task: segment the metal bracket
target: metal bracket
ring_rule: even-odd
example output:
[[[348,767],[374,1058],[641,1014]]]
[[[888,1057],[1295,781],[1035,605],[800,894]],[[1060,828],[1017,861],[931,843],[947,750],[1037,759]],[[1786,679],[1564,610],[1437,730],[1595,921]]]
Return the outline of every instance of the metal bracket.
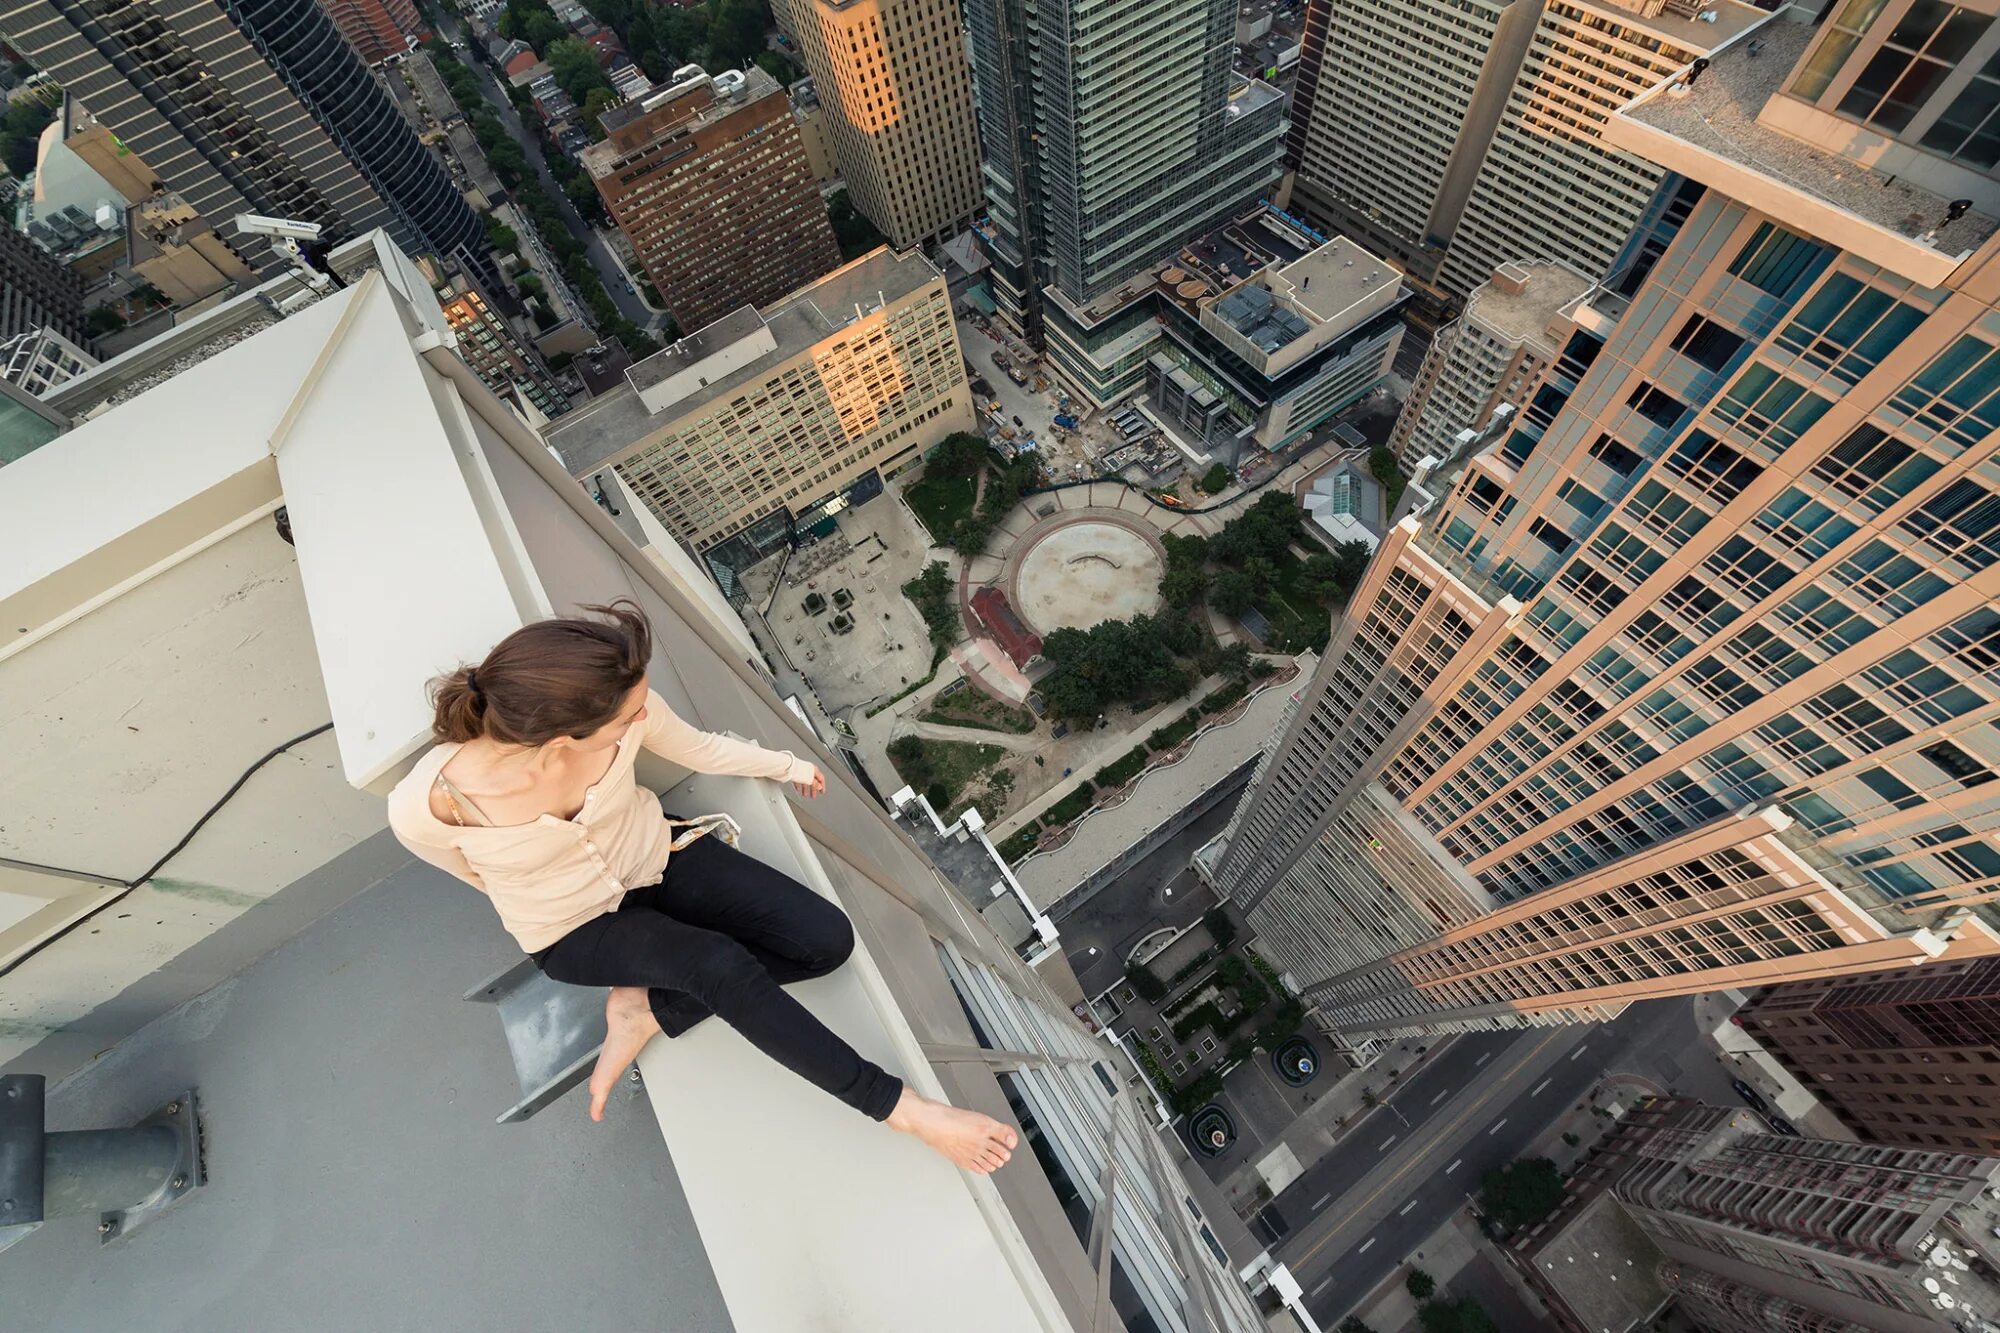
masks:
[[[604,1009],[607,988],[575,986],[551,980],[529,959],[524,959],[464,994],[464,1000],[496,1006],[522,1092],[519,1100],[496,1118],[496,1124],[516,1123],[529,1118],[587,1079],[606,1036]]]
[[[163,1126],[175,1132],[179,1149],[173,1172],[155,1195],[128,1209],[101,1213],[99,1223],[100,1242],[106,1244],[144,1225],[177,1200],[205,1183],[205,1168],[195,1092],[189,1089],[137,1123],[135,1129]]]

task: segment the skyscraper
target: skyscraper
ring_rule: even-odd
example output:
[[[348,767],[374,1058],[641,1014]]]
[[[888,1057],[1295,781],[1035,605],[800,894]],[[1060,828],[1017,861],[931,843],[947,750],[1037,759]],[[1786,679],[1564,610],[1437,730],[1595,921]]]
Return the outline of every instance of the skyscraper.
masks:
[[[1995,1278],[2000,1162],[1990,1157],[1771,1135],[1747,1113],[1670,1100],[1634,1110],[1600,1163],[1614,1176],[1610,1190],[1669,1260],[1663,1276],[1690,1315],[1710,1333],[1764,1333],[1773,1327],[1916,1333],[1966,1327],[1965,1318],[2000,1319],[2000,1284]],[[1777,1303],[1819,1316],[1814,1323],[1768,1322]]]
[[[1976,1155],[1924,1151],[1771,1134],[1751,1112],[1660,1098],[1630,1110],[1568,1180],[1565,1200],[1553,1216],[1509,1240],[1508,1254],[1546,1298],[1563,1333],[1645,1327],[1668,1298],[1704,1333],[1938,1333],[1983,1329],[2000,1314],[2000,1251],[1993,1234],[2000,1217],[2000,1160]]]
[[[1096,10],[1072,0],[1030,5],[1021,0],[972,0],[967,5],[989,218],[981,231],[992,265],[995,298],[1003,318],[1033,343],[1042,343],[1045,287],[1073,308],[1086,306],[1205,226],[1237,213],[1276,180],[1285,105],[1275,88],[1234,74],[1229,62],[1236,6],[1229,0],[1179,4],[1158,0]],[[1073,316],[1050,336],[1077,338],[1085,351],[1128,332]]]
[[[22,232],[0,222],[0,339],[7,339],[42,328],[52,328],[74,341],[83,341],[82,280]]]
[[[897,249],[953,236],[969,224],[981,205],[981,179],[970,66],[965,54],[959,7],[950,0],[779,0],[822,109],[836,162],[852,202]]]
[[[618,386],[549,429],[548,441],[573,474],[583,478],[610,467],[669,531],[721,568],[745,569],[839,509],[845,498],[864,500],[881,492],[883,473],[911,465],[949,433],[977,429],[945,278],[920,254],[879,248],[762,310],[746,306],[629,367]]]
[[[1840,33],[1783,20],[1718,55],[1693,85],[1668,82],[1606,124],[1612,143],[1708,186],[1629,301],[1607,292],[1616,321],[1574,331],[1506,431],[1425,483],[1440,499],[1391,531],[1343,617],[1317,675],[1226,835],[1203,859],[1335,1031],[1357,1034],[1591,1017],[1636,998],[1891,968],[1995,953],[1992,779],[2000,768],[2000,493],[1999,245],[1994,219],[1916,183],[1973,181],[1998,206],[1997,183],[1912,148],[1890,179],[1865,165],[1879,152],[1847,122],[1812,111],[1783,79]]]
[[[688,65],[669,87],[611,110],[600,118],[608,137],[578,156],[674,318],[684,332],[699,329],[746,305],[768,304],[838,266],[838,250],[784,91],[760,68],[714,76]]]
[[[484,273],[487,253],[479,223],[431,152],[416,137],[316,0],[0,0],[0,33],[30,61],[90,108],[92,115],[155,173],[155,193],[172,192],[222,233],[254,266],[267,271],[280,264],[262,237],[236,237],[229,221],[245,212],[316,222],[332,241],[383,227],[410,250],[462,256]]]
[[[1735,1018],[1810,1092],[1865,1141],[2000,1153],[2000,986],[2000,959],[1984,958],[1857,976],[1788,983],[1760,990]],[[1975,856],[1992,855],[1983,845],[1974,847]]]
[[[366,63],[375,64],[391,57],[406,54],[410,48],[409,40],[423,24],[414,0],[319,0],[341,33]]]
[[[1599,131],[1606,117],[1668,75],[1751,32],[1771,15],[1741,0],[1315,0],[1309,10],[1285,159],[1295,174],[1294,210],[1356,236],[1403,266],[1415,284],[1460,301],[1505,261],[1556,261],[1599,279],[1613,266],[1661,180],[1659,167],[1603,143]]]
[[[1488,281],[1473,289],[1462,315],[1434,337],[1392,433],[1390,445],[1404,471],[1411,472],[1425,456],[1445,462],[1459,449],[1462,435],[1499,425],[1526,405],[1525,397],[1567,343],[1578,318],[1593,319],[1597,309],[1588,302],[1592,281],[1561,264],[1508,262],[1497,267]]]

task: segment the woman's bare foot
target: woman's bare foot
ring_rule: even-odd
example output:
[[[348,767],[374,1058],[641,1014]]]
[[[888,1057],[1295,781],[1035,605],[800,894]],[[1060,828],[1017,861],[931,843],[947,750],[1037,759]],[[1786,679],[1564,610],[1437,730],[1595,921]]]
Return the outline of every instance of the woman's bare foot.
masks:
[[[652,1037],[662,1030],[652,1012],[645,987],[615,987],[610,990],[606,1006],[607,1034],[589,1082],[590,1100],[589,1114],[594,1121],[602,1121],[608,1096],[622,1074],[633,1063]]]
[[[913,1135],[963,1169],[983,1174],[992,1172],[1006,1163],[1018,1141],[1017,1131],[989,1116],[926,1099],[906,1087],[886,1123],[892,1128]]]

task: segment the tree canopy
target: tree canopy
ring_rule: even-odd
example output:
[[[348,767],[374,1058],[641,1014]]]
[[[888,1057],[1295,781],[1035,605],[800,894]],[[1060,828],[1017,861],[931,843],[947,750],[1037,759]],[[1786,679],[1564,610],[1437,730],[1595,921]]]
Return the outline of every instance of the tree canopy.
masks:
[[[1482,1179],[1480,1201],[1482,1209],[1506,1227],[1515,1228],[1531,1225],[1544,1219],[1560,1205],[1565,1194],[1563,1177],[1553,1162],[1546,1158],[1518,1159],[1505,1167],[1486,1172]]]
[[[1433,1300],[1423,1305],[1419,1312],[1419,1322],[1424,1333],[1499,1333],[1497,1324],[1476,1299],[1465,1297],[1454,1300]]]

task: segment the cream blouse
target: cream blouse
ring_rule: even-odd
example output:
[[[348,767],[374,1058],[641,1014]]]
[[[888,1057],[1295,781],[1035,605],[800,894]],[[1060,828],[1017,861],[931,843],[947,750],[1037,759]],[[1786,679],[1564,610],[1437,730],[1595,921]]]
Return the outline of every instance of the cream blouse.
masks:
[[[656,794],[637,785],[634,766],[641,746],[692,771],[806,782],[818,771],[811,761],[695,728],[669,709],[656,692],[648,691],[645,720],[628,728],[605,775],[586,791],[579,813],[568,821],[547,813],[526,824],[461,826],[440,821],[430,810],[430,792],[445,765],[462,747],[455,742],[434,746],[388,797],[389,824],[410,852],[478,888],[491,899],[504,925],[527,953],[543,950],[586,921],[615,910],[626,891],[661,879],[675,836]]]

